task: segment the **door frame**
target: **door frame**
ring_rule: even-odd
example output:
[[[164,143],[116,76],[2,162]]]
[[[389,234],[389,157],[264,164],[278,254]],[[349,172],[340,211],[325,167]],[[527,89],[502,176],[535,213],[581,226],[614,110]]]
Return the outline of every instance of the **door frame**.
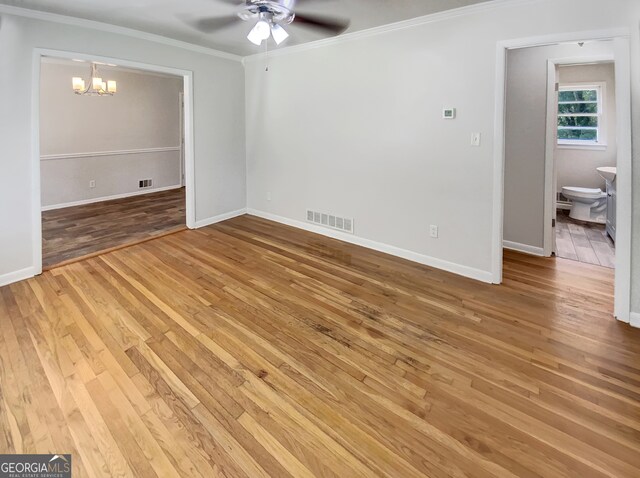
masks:
[[[545,185],[543,225],[544,229],[543,244],[543,253],[545,257],[549,257],[556,252],[555,233],[557,182],[556,156],[557,128],[551,126],[557,124],[557,117],[558,107],[557,103],[558,93],[558,63],[553,60],[547,60],[547,105],[545,160]]]
[[[180,185],[185,188],[185,130],[184,126],[185,110],[185,106],[184,93],[180,91],[179,96],[179,105],[180,119],[179,123],[180,153]]]
[[[555,227],[557,195],[557,164],[556,160],[557,148],[557,130],[555,126],[557,121],[557,94],[556,85],[558,81],[558,68],[562,66],[573,65],[613,63],[615,69],[615,54],[605,55],[590,55],[549,59],[547,63],[547,112],[546,135],[545,166],[544,225],[543,253],[545,257],[549,257],[556,252],[555,235]],[[616,115],[618,105],[616,103]]]
[[[616,259],[614,303],[614,317],[623,322],[630,322],[631,296],[631,240],[632,208],[631,79],[630,50],[630,31],[626,28],[608,30],[563,33],[498,42],[496,50],[496,73],[493,177],[494,181],[493,202],[492,246],[492,282],[498,284],[502,282],[503,266],[504,186],[505,148],[506,77],[507,57],[508,50],[570,42],[612,40],[614,44],[614,59],[616,78],[616,102],[618,157],[617,163],[618,173],[617,183],[619,204],[617,210]],[[549,214],[549,204],[545,201],[545,214]],[[545,171],[545,182],[549,176],[548,171]]]
[[[40,142],[40,109],[41,59],[48,56],[73,60],[96,61],[152,72],[174,75],[183,78],[184,110],[183,124],[185,140],[184,152],[185,158],[186,216],[186,226],[190,229],[196,229],[195,178],[195,166],[193,116],[194,107],[193,94],[193,75],[192,71],[116,58],[84,53],[40,48],[34,48],[32,57],[31,132],[31,165],[32,215],[33,241],[32,245],[34,270],[35,275],[42,274],[42,222],[41,197]]]

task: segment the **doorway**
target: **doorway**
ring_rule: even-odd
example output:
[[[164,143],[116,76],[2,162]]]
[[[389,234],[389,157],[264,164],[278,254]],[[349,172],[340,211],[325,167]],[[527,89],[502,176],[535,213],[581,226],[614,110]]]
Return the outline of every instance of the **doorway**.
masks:
[[[33,111],[34,120],[33,139],[34,228],[37,232],[34,261],[46,269],[195,226],[194,166],[192,124],[192,72],[121,60],[67,52],[36,50],[34,54]],[[64,105],[59,97],[48,103],[51,88],[58,88],[57,96],[64,97]],[[95,94],[93,86],[102,87],[102,94]],[[53,112],[41,109],[46,106],[53,107]]]
[[[547,137],[549,142],[547,149],[547,166],[553,173],[551,197],[555,205],[552,223],[551,253],[558,257],[613,269],[615,268],[617,157],[617,135],[615,79],[615,67],[611,47],[611,60],[604,61],[597,57],[592,60],[584,58],[580,62],[569,60],[549,60]]]
[[[596,48],[606,43],[611,49],[611,53],[606,55],[601,53],[592,55],[589,62],[612,62],[615,72],[616,108],[615,115],[617,123],[615,142],[617,149],[617,189],[616,224],[615,291],[613,316],[627,323],[630,319],[631,172],[630,69],[628,31],[617,30],[609,32],[578,33],[504,42],[498,44],[496,100],[495,174],[496,186],[494,198],[494,223],[493,282],[502,283],[502,265],[503,247],[516,248],[520,245],[529,246],[519,250],[532,254],[549,257],[554,254],[555,226],[557,199],[556,172],[553,167],[553,150],[556,146],[554,139],[547,137],[546,125],[550,120],[547,116],[553,116],[552,121],[558,121],[557,113],[549,108],[543,108],[546,117],[533,129],[523,130],[520,146],[529,144],[538,151],[543,148],[542,155],[538,154],[536,163],[523,159],[522,169],[530,172],[521,186],[514,187],[505,158],[511,153],[507,135],[507,127],[510,123],[507,99],[509,64],[509,52],[545,46],[554,46],[567,49],[582,49],[586,44]],[[507,222],[514,211],[512,202],[507,199],[515,193],[524,196],[531,191],[538,193],[535,199],[523,202],[526,212],[520,215],[520,235],[516,240],[508,238],[513,232],[512,223]],[[560,54],[545,57],[545,63],[552,59],[557,66],[585,61],[584,55],[565,51]],[[555,80],[556,71],[543,65],[538,73]],[[535,231],[535,242],[518,244],[530,231]],[[528,108],[517,112],[522,115],[530,114]],[[559,103],[549,95],[548,102]],[[543,137],[540,141],[540,127]]]

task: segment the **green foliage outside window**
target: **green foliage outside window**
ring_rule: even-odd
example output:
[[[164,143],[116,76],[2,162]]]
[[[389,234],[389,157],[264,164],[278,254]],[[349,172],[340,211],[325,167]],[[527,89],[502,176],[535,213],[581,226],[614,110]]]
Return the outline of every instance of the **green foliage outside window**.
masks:
[[[565,142],[589,142],[593,143],[598,142],[599,138],[600,106],[599,97],[600,89],[578,89],[572,88],[559,91],[558,116],[558,139],[560,143]]]

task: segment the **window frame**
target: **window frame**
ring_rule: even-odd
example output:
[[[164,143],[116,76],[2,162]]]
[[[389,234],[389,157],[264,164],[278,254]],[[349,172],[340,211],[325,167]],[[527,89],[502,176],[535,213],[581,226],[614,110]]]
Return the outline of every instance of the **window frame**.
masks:
[[[560,83],[558,89],[556,118],[556,144],[558,148],[565,149],[605,149],[607,146],[605,105],[606,89],[606,83],[602,82],[586,82],[584,83]],[[597,141],[587,140],[582,140],[560,139],[558,134],[560,127],[557,123],[558,118],[561,116],[559,111],[560,101],[559,96],[561,91],[570,91],[591,90],[589,89],[598,91],[598,98],[597,103],[598,111],[597,116],[598,120],[597,133]],[[563,116],[577,116],[575,115],[562,115]]]

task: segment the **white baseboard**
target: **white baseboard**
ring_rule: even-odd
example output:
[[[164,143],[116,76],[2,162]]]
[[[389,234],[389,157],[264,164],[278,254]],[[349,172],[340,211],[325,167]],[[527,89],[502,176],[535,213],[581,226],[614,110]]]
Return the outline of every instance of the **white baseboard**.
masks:
[[[0,275],[0,287],[4,286],[27,279],[34,277],[36,274],[36,269],[33,267],[29,267],[24,269]]]
[[[640,328],[640,313],[635,312],[631,312],[630,315],[630,322],[629,322],[631,326],[636,328]]]
[[[485,271],[450,262],[390,245],[374,241],[357,236],[330,229],[325,228],[301,221],[296,220],[249,208],[246,213],[259,217],[308,231],[381,252],[439,269],[484,282],[488,283],[492,283],[492,275],[490,271]]]
[[[528,245],[504,240],[503,243],[504,248],[532,255],[544,257],[545,256],[543,248]]]
[[[196,229],[210,225],[237,217],[243,215],[247,213],[247,209],[243,208],[238,210],[197,221],[196,220],[195,227]]]
[[[83,205],[112,200],[154,193],[180,188],[183,186],[179,184],[164,187],[144,189],[145,190],[120,194],[89,199],[47,206],[43,206],[41,210],[43,211],[47,211]]]

